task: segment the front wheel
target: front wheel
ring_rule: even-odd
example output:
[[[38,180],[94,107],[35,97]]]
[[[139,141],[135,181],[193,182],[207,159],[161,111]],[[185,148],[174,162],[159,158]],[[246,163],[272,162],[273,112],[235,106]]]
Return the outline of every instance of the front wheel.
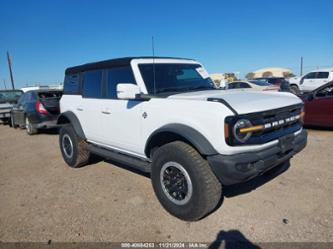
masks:
[[[63,126],[62,126],[59,133],[59,143],[62,154],[64,160],[70,167],[75,168],[81,167],[89,162],[90,154],[86,141],[80,138],[76,133],[72,125],[68,124]]]
[[[222,186],[212,171],[206,160],[191,146],[181,141],[177,141],[165,145],[161,147],[154,153],[151,174],[152,184],[156,195],[163,207],[171,214],[183,220],[190,221],[198,220],[212,211],[220,201],[222,193]]]
[[[291,85],[290,88],[290,92],[296,95],[299,95],[300,94],[300,90],[299,90],[298,86],[294,85]]]

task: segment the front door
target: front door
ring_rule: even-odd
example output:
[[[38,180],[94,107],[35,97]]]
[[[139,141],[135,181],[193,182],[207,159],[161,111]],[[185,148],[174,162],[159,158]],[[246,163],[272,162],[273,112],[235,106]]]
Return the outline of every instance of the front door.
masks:
[[[310,72],[312,73],[309,73],[302,78],[300,86],[301,86],[301,90],[304,91],[311,91],[315,89],[316,88],[314,84],[315,84],[316,74],[318,73],[314,72]]]
[[[135,80],[130,66],[124,66],[122,67],[117,67],[106,70],[105,75],[106,76],[105,83],[106,93],[101,105],[102,108],[101,113],[101,120],[103,135],[101,138],[104,145],[119,150],[135,155],[142,156],[141,133],[141,124],[144,117],[142,110],[143,105],[145,105],[145,101],[129,100],[121,100],[117,98],[116,86],[120,83],[130,83],[135,84]]]
[[[313,125],[328,126],[332,127],[333,125],[333,83],[328,85],[316,92],[313,100],[306,102],[305,110],[306,112],[306,122]]]

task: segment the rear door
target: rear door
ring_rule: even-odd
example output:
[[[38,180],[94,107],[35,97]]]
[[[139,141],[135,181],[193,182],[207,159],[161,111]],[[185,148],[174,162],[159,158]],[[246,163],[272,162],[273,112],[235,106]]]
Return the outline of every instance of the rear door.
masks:
[[[322,71],[324,72],[317,72],[316,77],[314,80],[314,89],[315,89],[329,82],[329,72],[327,71],[328,72]]]
[[[101,142],[101,138],[103,135],[101,121],[103,97],[103,91],[102,87],[103,77],[103,70],[90,70],[82,73],[82,99],[78,103],[76,107],[75,113],[79,119],[81,123],[82,128],[88,140],[95,142]]]

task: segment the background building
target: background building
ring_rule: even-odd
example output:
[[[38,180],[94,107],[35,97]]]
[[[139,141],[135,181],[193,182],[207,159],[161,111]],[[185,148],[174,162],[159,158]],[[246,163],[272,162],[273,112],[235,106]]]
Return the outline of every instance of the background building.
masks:
[[[289,75],[294,73],[289,69],[285,68],[271,67],[267,67],[269,68],[263,68],[253,72],[254,76],[254,78],[261,77],[286,77],[286,74]]]

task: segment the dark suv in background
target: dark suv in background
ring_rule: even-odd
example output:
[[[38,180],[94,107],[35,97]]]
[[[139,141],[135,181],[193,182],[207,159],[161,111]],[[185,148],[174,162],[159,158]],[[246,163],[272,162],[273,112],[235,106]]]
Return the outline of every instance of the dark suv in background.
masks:
[[[26,128],[27,133],[30,135],[38,133],[38,129],[45,128],[54,128],[56,125],[57,119],[60,111],[59,104],[60,99],[62,95],[62,91],[56,90],[32,90],[34,91],[29,91],[23,94],[18,101],[18,102],[13,108],[11,112],[11,125],[15,128],[17,127]]]
[[[283,77],[261,77],[260,78],[256,78],[252,79],[255,80],[265,82],[273,85],[278,86],[280,87],[280,91],[286,92],[290,92],[290,86],[289,81],[288,81]]]

